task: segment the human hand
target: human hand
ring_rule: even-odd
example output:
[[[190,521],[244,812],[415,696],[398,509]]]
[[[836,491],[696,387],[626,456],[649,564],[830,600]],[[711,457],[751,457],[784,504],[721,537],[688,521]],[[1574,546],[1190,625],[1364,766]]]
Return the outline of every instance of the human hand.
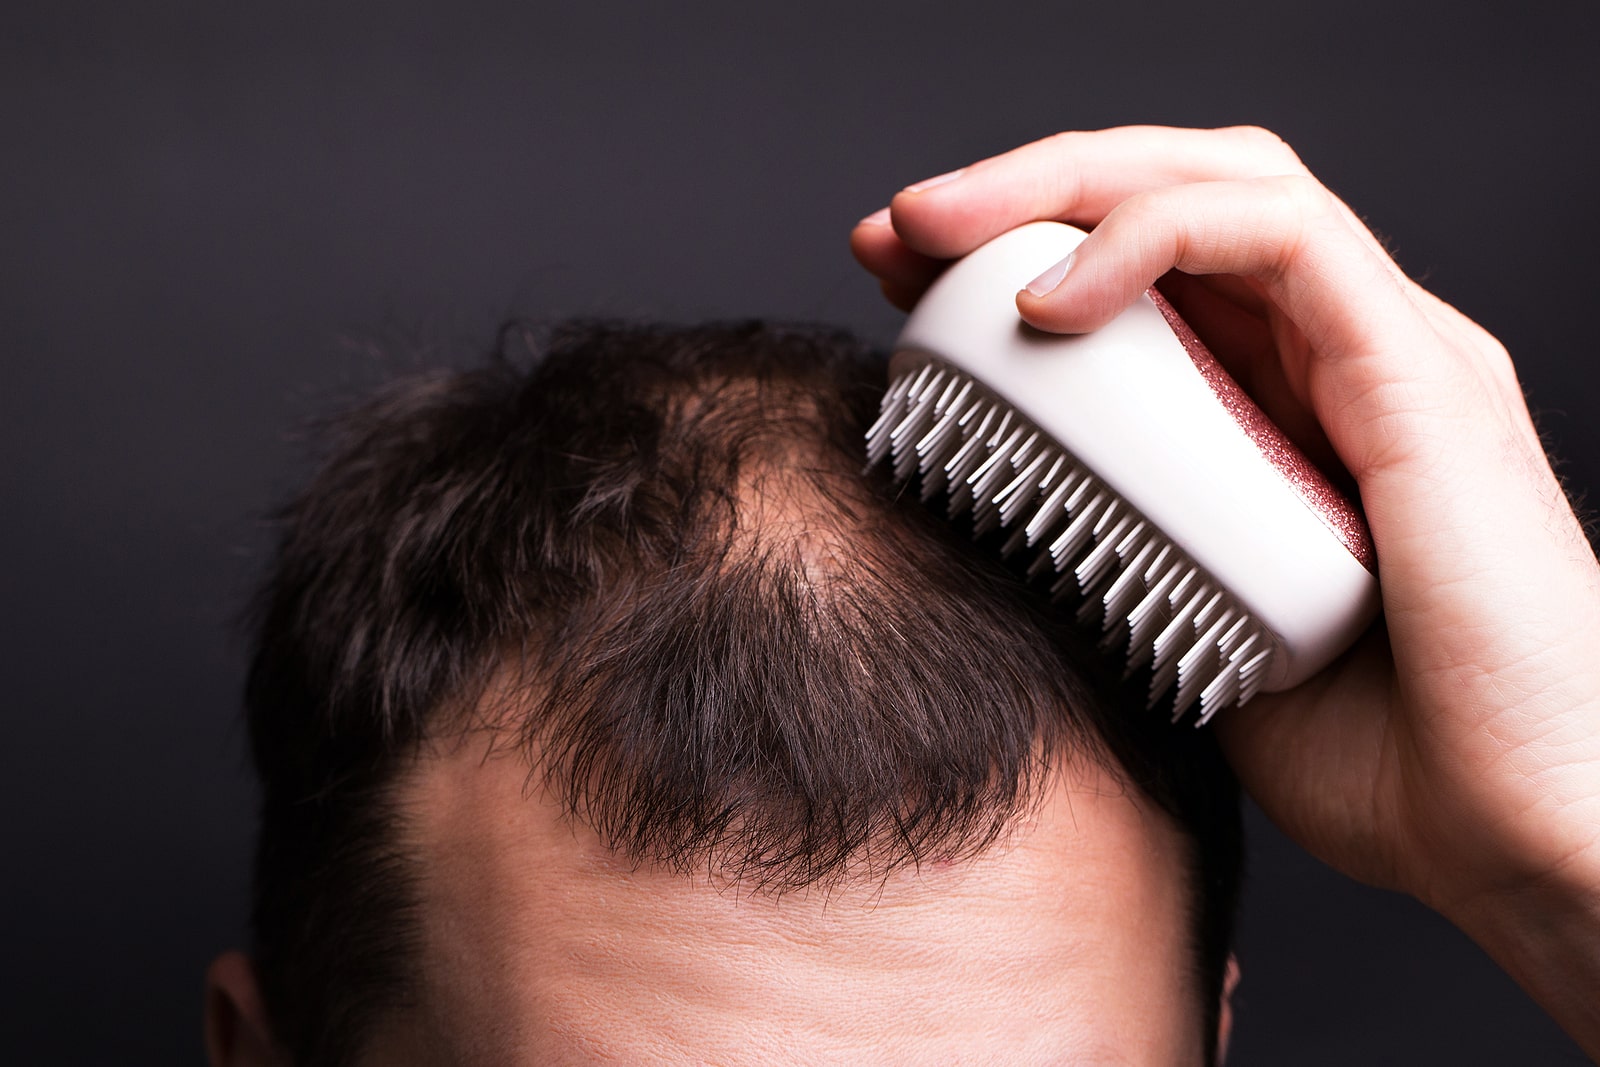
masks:
[[[1364,882],[1411,892],[1462,926],[1519,978],[1594,1055],[1600,1050],[1600,825],[1600,566],[1539,444],[1508,354],[1490,334],[1406,277],[1356,216],[1313,177],[1284,142],[1260,129],[1196,131],[1142,127],[1055,136],[907,189],[852,232],[852,249],[897,305],[908,308],[949,260],[1024,222],[1058,218],[1093,230],[1064,270],[1049,271],[1018,294],[1018,310],[1033,326],[1062,333],[1101,327],[1160,278],[1163,292],[1272,418],[1320,460],[1336,457],[1357,484],[1377,550],[1386,622],[1337,663],[1293,691],[1266,695],[1217,717],[1216,728],[1242,782],[1270,817],[1315,855]]]

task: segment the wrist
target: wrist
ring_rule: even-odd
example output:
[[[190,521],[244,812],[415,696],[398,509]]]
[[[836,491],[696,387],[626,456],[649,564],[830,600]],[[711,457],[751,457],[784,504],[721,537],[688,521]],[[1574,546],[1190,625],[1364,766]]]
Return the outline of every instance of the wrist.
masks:
[[[1469,936],[1569,1033],[1590,1057],[1600,1061],[1600,951],[1600,857],[1593,848],[1559,870],[1516,886],[1486,891],[1437,910]]]

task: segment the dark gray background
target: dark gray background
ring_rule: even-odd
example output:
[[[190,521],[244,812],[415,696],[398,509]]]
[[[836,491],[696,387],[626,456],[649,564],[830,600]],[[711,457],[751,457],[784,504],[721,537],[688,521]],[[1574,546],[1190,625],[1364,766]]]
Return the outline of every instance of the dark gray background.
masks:
[[[235,718],[243,651],[228,625],[264,549],[259,516],[302,470],[291,427],[413,359],[377,356],[374,340],[456,361],[485,346],[506,314],[616,313],[685,319],[756,314],[841,321],[887,341],[898,321],[846,254],[846,230],[900,186],[1059,129],[1139,122],[1270,125],[1392,242],[1403,264],[1506,340],[1574,487],[1600,485],[1592,299],[1600,5],[1159,3],[1132,4],[479,4],[236,8],[229,4],[8,4],[0,15],[0,445],[4,445],[0,673],[6,707],[0,790],[5,812],[0,1058],[12,1063],[197,1063],[200,975],[209,956],[242,940],[252,799]],[[1419,906],[1327,873],[1254,816],[1254,877],[1244,911],[1236,1064],[1579,1063],[1577,1051],[1469,942]]]

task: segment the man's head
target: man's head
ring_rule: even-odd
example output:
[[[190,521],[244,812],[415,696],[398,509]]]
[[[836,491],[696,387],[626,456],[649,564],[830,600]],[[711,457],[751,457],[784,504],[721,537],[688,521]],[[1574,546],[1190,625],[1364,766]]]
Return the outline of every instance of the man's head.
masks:
[[[213,967],[212,1046],[248,1051],[253,1033],[301,1063],[689,1059],[1009,1058],[1201,1063],[1215,1040],[1240,853],[1236,793],[1205,733],[1172,729],[1129,706],[1089,649],[984,547],[861,469],[861,438],[884,382],[883,361],[837,333],[749,325],[680,330],[572,325],[482,369],[401,383],[343,420],[321,472],[286,511],[280,551],[261,600],[246,706],[263,797],[254,904],[254,964],[229,956]]]

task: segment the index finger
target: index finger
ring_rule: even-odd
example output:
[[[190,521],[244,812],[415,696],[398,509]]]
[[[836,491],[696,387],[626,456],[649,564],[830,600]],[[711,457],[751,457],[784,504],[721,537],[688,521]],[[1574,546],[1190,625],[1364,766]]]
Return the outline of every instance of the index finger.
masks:
[[[1026,222],[1049,218],[1092,227],[1130,196],[1171,185],[1306,173],[1306,168],[1282,138],[1256,127],[1197,130],[1137,125],[1098,131],[1061,133],[979,162],[951,176],[909,187],[895,196],[891,204],[893,231],[908,250],[946,260],[964,255],[996,236]]]

